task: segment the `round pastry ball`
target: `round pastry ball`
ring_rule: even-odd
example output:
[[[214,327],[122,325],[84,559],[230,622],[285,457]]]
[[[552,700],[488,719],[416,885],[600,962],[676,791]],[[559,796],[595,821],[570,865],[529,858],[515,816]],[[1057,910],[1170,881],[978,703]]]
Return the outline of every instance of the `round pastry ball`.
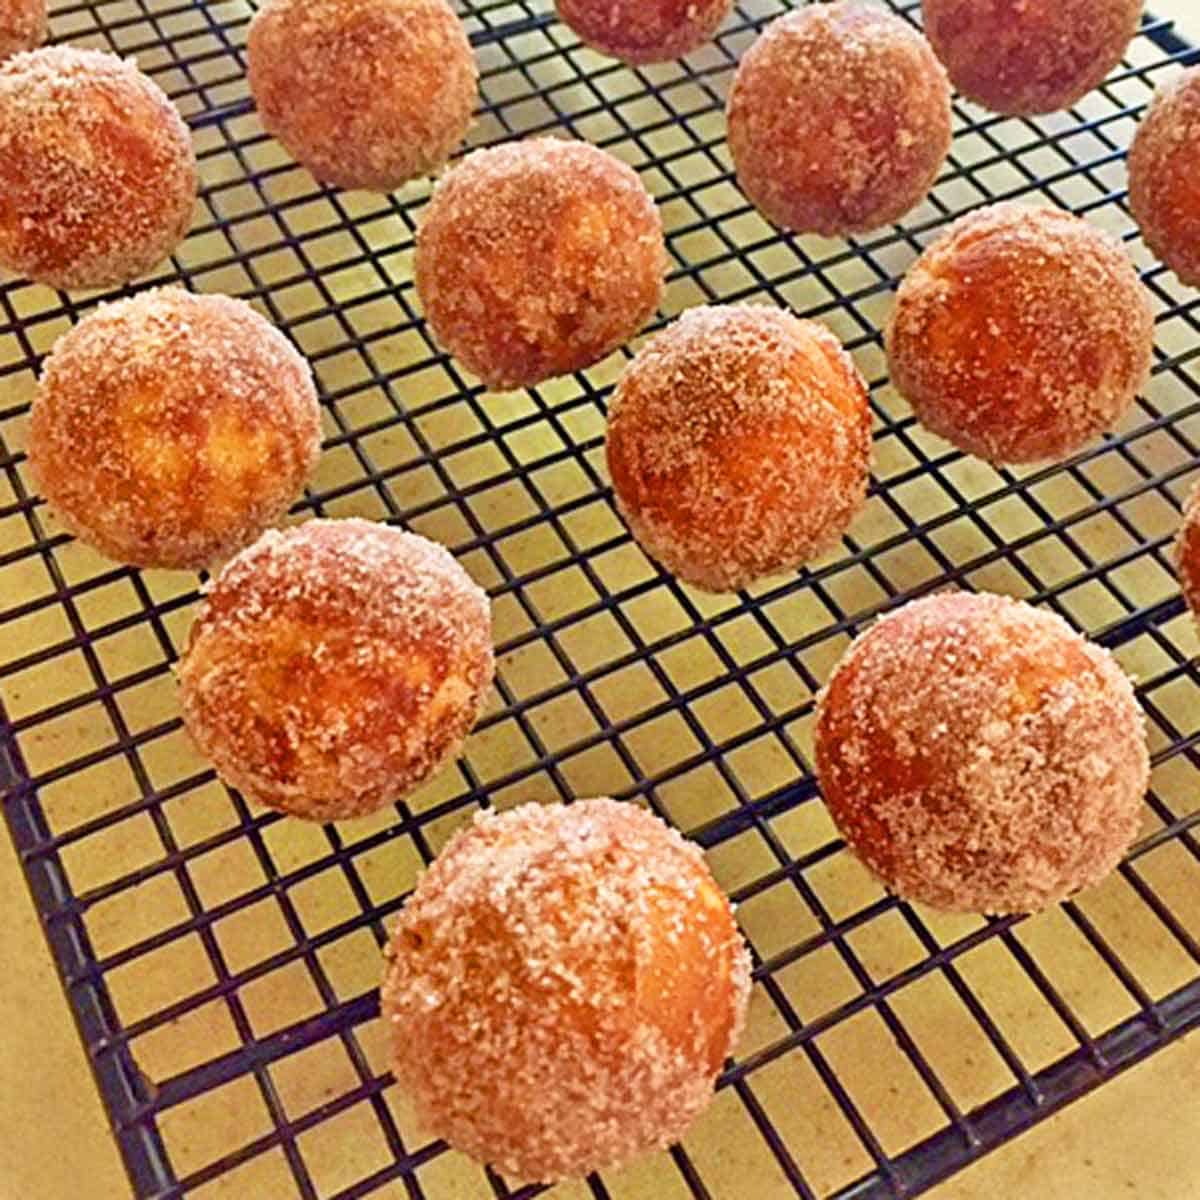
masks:
[[[429,323],[438,340],[493,390],[524,387],[592,365],[632,337],[655,311],[661,296],[667,261],[660,213],[634,170],[612,156],[584,142],[536,139],[475,151],[439,182],[418,233],[415,261],[416,285]]]
[[[1122,58],[1139,24],[1144,0],[1053,0],[1016,4],[1011,0],[922,0],[924,31],[958,91],[990,110],[1007,115],[1045,114],[1070,107],[1099,85]]]
[[[422,537],[361,519],[315,520],[285,531],[270,530],[226,566],[209,590],[178,669],[183,718],[191,735],[225,781],[250,799],[305,819],[324,821],[363,816],[409,794],[457,754],[483,708],[494,674],[488,599],[445,548]]]
[[[945,73],[923,38],[897,15],[855,0],[806,6],[773,21],[745,55],[738,69],[728,103],[728,138],[740,188],[765,217],[786,230],[831,236],[870,231],[899,220],[927,195],[952,145],[950,93]]]
[[[65,289],[111,287],[133,280],[164,260],[188,233],[197,191],[196,161],[187,128],[172,102],[133,63],[99,51],[52,47],[16,55],[0,65],[0,266],[34,281]]]
[[[436,172],[465,138],[476,105],[478,74],[475,57],[462,24],[446,0],[268,0],[251,22],[247,45],[249,82],[263,126],[319,180],[344,188],[391,191],[409,180]]]
[[[0,59],[4,59],[15,53],[36,48],[46,40],[48,30],[47,7],[46,0],[0,0]]]
[[[692,308],[646,345],[623,374],[610,405],[606,454],[618,507],[640,545],[675,575],[705,591],[735,591],[762,577],[795,568],[833,547],[841,538],[865,499],[871,452],[871,420],[864,381],[836,338],[823,326],[776,309],[749,305]]]
[[[558,15],[586,44],[604,53],[634,64],[662,62],[680,58],[710,41],[732,6],[732,0],[557,0]]]
[[[194,295],[177,288],[163,288],[96,308],[57,342],[46,361],[31,416],[29,463],[41,490],[67,526],[84,541],[117,561],[146,567],[201,568],[236,552],[281,518],[296,499],[321,450],[318,399],[308,365],[282,334],[244,302],[220,295]]]
[[[452,840],[414,890],[395,928],[382,993],[383,1015],[392,1025],[395,1076],[415,1101],[429,1132],[516,1180],[550,1181],[587,1174],[676,1141],[711,1099],[717,1074],[741,1032],[750,986],[749,960],[727,901],[711,877],[700,852],[656,818],[632,805],[601,799],[551,807],[529,804],[501,815],[484,814]]]
[[[1102,879],[1114,868],[1137,834],[1150,769],[1144,724],[1131,684],[1108,652],[1079,636],[1058,616],[994,595],[944,594],[907,604],[858,639],[836,669],[819,703],[815,740],[817,773],[827,806],[848,844],[885,885],[903,897],[948,910],[998,915],[1039,911]]]
[[[1176,549],[1177,563],[1185,598],[1193,613],[1200,619],[1200,487],[1196,487],[1185,506],[1182,529]]]
[[[903,279],[885,338],[892,380],[925,426],[967,452],[996,464],[1063,459],[1120,422],[1148,378],[1153,356],[1153,313],[1148,293],[1117,238],[1064,211],[1003,202],[974,211],[955,222],[920,257]]]
[[[1129,203],[1147,246],[1186,284],[1200,287],[1200,180],[1195,167],[1200,158],[1200,66],[1187,69],[1172,83],[1158,91],[1136,133],[1128,154]]]

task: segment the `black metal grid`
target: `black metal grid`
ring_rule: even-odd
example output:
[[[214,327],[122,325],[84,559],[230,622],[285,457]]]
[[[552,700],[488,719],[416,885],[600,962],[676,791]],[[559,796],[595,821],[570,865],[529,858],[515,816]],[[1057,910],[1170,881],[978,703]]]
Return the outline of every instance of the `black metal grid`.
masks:
[[[1126,64],[1070,115],[1007,121],[958,104],[954,152],[929,201],[899,228],[848,243],[781,236],[755,216],[732,185],[721,111],[736,59],[783,2],[745,0],[711,47],[678,64],[633,71],[581,49],[544,0],[480,0],[459,5],[481,59],[483,104],[471,144],[558,130],[601,144],[637,167],[663,207],[673,262],[661,322],[700,300],[767,299],[831,323],[872,381],[877,463],[869,510],[839,553],[797,576],[721,601],[691,593],[646,563],[613,513],[601,464],[604,402],[624,358],[517,396],[486,396],[434,347],[415,311],[408,260],[427,185],[378,198],[320,189],[259,130],[243,79],[248,4],[122,0],[53,8],[53,36],[133,54],[180,105],[196,134],[203,208],[189,239],[157,279],[250,297],[309,354],[321,382],[327,433],[321,469],[298,514],[361,514],[403,523],[449,543],[494,599],[498,637],[498,697],[460,762],[418,797],[378,819],[316,830],[247,809],[187,747],[171,698],[170,671],[197,597],[196,578],[115,568],[72,542],[30,490],[21,449],[35,369],[54,338],[94,302],[15,282],[0,286],[0,685],[9,717],[0,727],[6,815],[138,1197],[277,1196],[528,1197],[422,1139],[389,1079],[377,1021],[377,948],[417,871],[477,805],[605,792],[644,801],[707,848],[756,952],[750,1031],[709,1115],[669,1157],[555,1196],[911,1197],[1200,1023],[1200,811],[1200,685],[1192,630],[1167,555],[1200,440],[1200,305],[1141,248],[1125,206],[1123,151],[1154,84],[1190,53],[1165,24],[1148,18]],[[947,584],[1010,591],[1058,610],[1138,670],[1156,765],[1145,834],[1110,885],[1033,921],[948,919],[890,899],[847,857],[814,794],[809,737],[814,694],[851,635],[882,608]],[[878,335],[899,273],[950,217],[989,198],[1042,195],[1124,235],[1157,301],[1159,338],[1154,383],[1121,433],[1061,466],[1014,473],[967,461],[921,431],[885,381]],[[898,1129],[895,1109],[921,1114]]]

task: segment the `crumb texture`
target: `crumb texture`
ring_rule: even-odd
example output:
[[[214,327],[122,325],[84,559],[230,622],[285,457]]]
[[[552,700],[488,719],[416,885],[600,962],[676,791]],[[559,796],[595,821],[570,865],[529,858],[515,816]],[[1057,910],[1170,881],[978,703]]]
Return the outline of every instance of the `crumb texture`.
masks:
[[[507,144],[473,152],[445,176],[436,189],[418,233],[415,266],[416,283],[425,314],[438,340],[491,388],[499,390],[532,385],[591,365],[631,338],[653,314],[661,298],[667,257],[659,211],[635,171],[616,158],[586,143],[545,138]]]
[[[209,590],[178,669],[183,716],[189,732],[226,781],[253,800],[314,821],[362,816],[410,793],[457,753],[485,704],[494,673],[490,613],[487,598],[445,548],[422,537],[361,519],[315,520],[288,531],[269,531],[226,566]]]
[[[317,179],[343,188],[388,191],[440,169],[465,138],[477,102],[478,68],[464,26],[446,0],[268,0],[252,20],[247,45],[249,83],[263,124]]]
[[[992,111],[1010,115],[1044,114],[1070,107],[1099,85],[1121,59],[1137,29],[1144,0],[1056,0],[1015,3],[1011,0],[923,0],[922,9],[925,32],[958,91]]]
[[[836,546],[864,501],[870,465],[871,425],[865,382],[835,337],[826,327],[777,309],[755,306],[716,306],[691,309],[644,347],[623,375],[610,406],[606,453],[618,507],[643,548],[677,576],[710,592],[734,591],[764,576],[792,569]]]
[[[96,308],[57,342],[46,360],[31,416],[30,467],[40,489],[72,531],[113,560],[141,566],[199,569],[234,554],[280,518],[297,498],[320,453],[319,405],[309,366],[284,335],[241,300],[165,287]]]
[[[873,230],[899,220],[927,195],[951,147],[950,91],[945,72],[922,37],[900,17],[858,0],[839,0],[835,3],[805,6],[772,22],[740,62],[728,103],[728,138],[740,188],[766,218],[786,230],[835,236]]]
[[[430,1132],[515,1180],[551,1181],[607,1167],[675,1141],[711,1099],[715,1078],[741,1032],[750,988],[749,958],[726,899],[714,882],[699,851],[650,814],[630,804],[601,799],[560,806],[525,805],[502,815],[484,814],[451,841],[412,894],[395,928],[382,993],[383,1014],[392,1026],[395,1073],[415,1101]]]
[[[837,668],[819,703],[816,737],[817,771],[826,803],[845,839],[869,868],[902,897],[949,910],[996,914],[1038,911],[1104,878],[1116,866],[1138,832],[1150,768],[1144,721],[1131,684],[1108,652],[1084,639],[1057,616],[1003,596],[942,594],[900,607],[857,640]]]
[[[18,54],[0,64],[0,264],[20,276],[63,289],[109,287],[133,280],[164,260],[184,238],[191,223],[197,188],[196,162],[188,131],[179,113],[159,87],[137,69],[136,64],[99,51],[52,47]]]
[[[1068,213],[1054,208],[1001,203],[976,210],[957,220],[920,257],[903,279],[885,338],[892,381],[926,427],[964,450],[995,463],[1024,463],[1065,458],[1122,421],[1148,378],[1153,358],[1154,328],[1150,296],[1117,238]]]

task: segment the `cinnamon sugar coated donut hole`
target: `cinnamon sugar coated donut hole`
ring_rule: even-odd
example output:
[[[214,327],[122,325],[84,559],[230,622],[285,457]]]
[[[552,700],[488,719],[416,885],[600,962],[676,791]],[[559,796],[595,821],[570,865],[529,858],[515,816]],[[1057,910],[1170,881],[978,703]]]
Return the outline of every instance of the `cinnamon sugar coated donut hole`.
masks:
[[[1196,487],[1185,506],[1182,528],[1176,550],[1176,558],[1184,596],[1193,613],[1200,621],[1200,487]]]
[[[945,594],[906,604],[858,639],[836,669],[819,703],[815,740],[817,773],[828,809],[851,848],[883,883],[902,897],[948,910],[1000,915],[1041,910],[1104,878],[1117,864],[1138,832],[1150,767],[1143,721],[1131,684],[1109,653],[1074,632],[1060,617],[1007,598],[991,595]]]
[[[268,0],[251,22],[247,45],[249,82],[263,126],[319,180],[344,188],[391,191],[409,180],[436,172],[465,138],[476,105],[478,74],[475,57],[462,24],[446,0]]]
[[[925,426],[967,452],[995,463],[1024,463],[1065,458],[1120,423],[1148,378],[1153,356],[1153,314],[1148,293],[1118,239],[1070,214],[1053,208],[1001,203],[974,211],[953,223],[918,259],[902,281],[885,339],[892,381]]]
[[[1143,0],[1042,0],[1036,3],[1015,3],[1011,0],[922,0],[924,31],[958,91],[990,110],[1007,115],[1049,114],[1072,106],[1100,84],[1122,58],[1137,29],[1143,7]]]
[[[738,590],[762,577],[795,568],[836,545],[865,499],[871,452],[871,422],[865,382],[835,337],[823,326],[776,309],[753,306],[691,308],[639,353],[621,378],[609,410],[607,457],[617,504],[639,544],[668,570],[695,586],[714,592]]]
[[[191,222],[197,187],[196,160],[186,125],[164,93],[131,62],[100,51],[53,47],[16,55],[0,65],[0,266],[31,280],[64,289],[109,287],[133,280],[166,259],[186,234]]]
[[[294,529],[268,532],[229,563],[213,583],[193,627],[178,670],[183,717],[190,734],[226,782],[252,800],[303,818],[324,821],[363,816],[409,794],[457,754],[484,706],[493,678],[490,608],[484,594],[443,547],[424,538],[360,519],[314,520]]]
[[[448,350],[495,391],[529,386],[594,364],[633,336],[652,315],[661,299],[667,254],[659,211],[634,170],[612,156],[588,144],[547,138],[506,144],[472,153],[441,179],[417,234],[415,283],[434,335]]]
[[[38,486],[65,523],[81,539],[117,561],[151,567],[200,568],[239,550],[283,516],[298,496],[320,452],[320,410],[308,365],[281,333],[243,301],[164,288],[99,307],[57,341],[45,364],[31,416],[29,459]]]
[[[501,815],[482,814],[447,845],[409,899],[394,930],[382,993],[383,1016],[392,1026],[394,1074],[415,1102],[428,1132],[516,1180],[551,1181],[602,1169],[677,1140],[713,1096],[715,1079],[741,1032],[750,988],[750,962],[727,900],[715,884],[699,850],[651,815],[632,805],[601,799],[550,807],[528,804]]]
[[[897,221],[926,197],[952,145],[950,95],[945,73],[923,38],[898,16],[856,0],[840,0],[836,3],[807,6],[773,21],[745,55],[737,71],[728,104],[728,139],[740,188],[766,219],[787,230],[831,236],[870,231]]]
[[[0,60],[18,52],[33,49],[41,45],[46,39],[48,31],[47,6],[46,0],[0,0]]]
[[[1175,81],[1157,91],[1148,111],[1138,128],[1128,154],[1130,208],[1148,248],[1186,284],[1200,287],[1200,176],[1195,167],[1200,158],[1200,66],[1184,71]]]
[[[558,15],[586,44],[601,52],[633,64],[664,62],[682,57],[711,40],[732,6],[732,0],[557,0]]]

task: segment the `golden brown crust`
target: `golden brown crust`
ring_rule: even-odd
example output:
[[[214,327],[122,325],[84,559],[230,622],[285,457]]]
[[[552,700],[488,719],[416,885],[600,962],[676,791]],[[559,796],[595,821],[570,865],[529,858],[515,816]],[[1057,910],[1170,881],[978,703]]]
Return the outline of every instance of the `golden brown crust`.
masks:
[[[1114,237],[1059,209],[1004,203],[979,209],[959,219],[922,254],[903,279],[885,338],[892,380],[924,425],[966,451],[995,463],[1021,463],[1064,458],[1120,422],[1148,377],[1153,355],[1153,313],[1148,293],[1120,243]]]
[[[486,597],[443,547],[412,534],[362,520],[316,520],[286,531],[270,531],[230,562],[217,578],[194,625],[178,671],[182,709],[189,732],[226,781],[256,801],[308,819],[325,821],[365,815],[412,792],[458,752],[486,702],[493,674],[490,612]]]
[[[234,554],[280,518],[299,495],[320,451],[320,417],[316,392],[307,363],[280,332],[242,301],[166,288],[96,308],[57,342],[45,363],[31,417],[30,465],[40,488],[68,526],[84,540],[115,560],[142,566],[197,569]]]
[[[557,0],[558,15],[585,43],[606,54],[634,64],[669,61],[684,56],[710,40],[732,7],[732,0]]]
[[[1192,67],[1157,92],[1137,131],[1128,154],[1129,196],[1131,209],[1147,246],[1187,285],[1200,286],[1200,174],[1195,167],[1200,155],[1200,67]]]
[[[924,31],[960,93],[993,111],[1010,115],[1049,113],[1069,107],[1098,86],[1121,59],[1137,29],[1144,0],[1044,0],[1038,3],[1013,4],[1013,0],[922,0]]]
[[[1184,509],[1183,521],[1175,553],[1184,597],[1195,616],[1200,620],[1200,484],[1192,492]]]
[[[1150,766],[1144,724],[1132,687],[1108,652],[1078,636],[1061,618],[1016,601],[992,595],[946,594],[907,604],[859,638],[837,668],[819,703],[815,741],[817,772],[829,811],[851,847],[883,882],[902,896],[950,910],[998,914],[1038,911],[1099,880],[1115,867],[1138,831]]]
[[[46,39],[48,32],[47,5],[46,0],[0,0],[0,61],[20,51],[31,50],[41,45]]]
[[[31,280],[66,289],[112,286],[133,280],[167,257],[187,233],[192,218],[197,186],[195,157],[187,128],[172,102],[132,63],[99,51],[52,47],[16,55],[0,65],[0,265]]]
[[[795,568],[830,548],[841,538],[865,498],[869,470],[871,421],[865,383],[835,337],[823,326],[759,305],[692,308],[640,351],[620,381],[610,407],[606,455],[618,505],[642,547],[680,578],[709,591],[734,591],[763,576]]]
[[[618,159],[588,144],[547,138],[507,144],[471,153],[440,181],[418,232],[415,265],[416,285],[428,320],[437,339],[493,390],[527,386],[592,365],[633,336],[653,313],[661,298],[666,256],[661,217],[637,174]]]
[[[415,889],[394,929],[382,994],[383,1017],[392,1024],[395,1075],[415,1101],[429,1131],[517,1180],[555,1180],[601,1169],[676,1140],[712,1097],[714,1079],[741,1032],[750,985],[749,960],[729,907],[696,848],[636,805],[592,799],[564,807],[528,804],[502,815],[484,814],[450,843]]]
[[[478,70],[463,24],[445,0],[268,0],[251,22],[247,47],[249,81],[262,123],[317,179],[342,187],[387,191],[441,168],[465,137],[477,103]]]
[[[840,0],[836,3],[806,6],[774,21],[748,51],[738,69],[728,103],[728,137],[740,187],[767,219],[786,229],[832,236],[872,230],[896,221],[926,197],[952,144],[950,93],[945,73],[922,37],[898,16],[854,0]]]

